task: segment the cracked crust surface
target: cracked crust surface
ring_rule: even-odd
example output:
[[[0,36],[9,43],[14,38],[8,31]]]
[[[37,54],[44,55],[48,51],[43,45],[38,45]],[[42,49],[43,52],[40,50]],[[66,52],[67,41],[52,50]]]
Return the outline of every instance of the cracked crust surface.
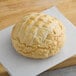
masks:
[[[59,52],[64,43],[65,39],[65,30],[63,25],[60,21],[53,17],[42,13],[31,13],[29,14],[28,14],[19,22],[15,25],[12,31],[12,37],[11,35],[12,41],[12,43],[17,52],[23,55],[24,56],[32,58],[47,58],[54,55]]]

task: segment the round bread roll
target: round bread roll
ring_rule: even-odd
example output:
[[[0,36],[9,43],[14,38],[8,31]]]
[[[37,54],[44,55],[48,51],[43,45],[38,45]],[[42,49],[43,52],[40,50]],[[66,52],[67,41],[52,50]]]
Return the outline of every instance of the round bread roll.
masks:
[[[65,29],[63,25],[60,21],[53,17],[42,13],[32,13],[28,14],[19,22],[15,25],[12,31],[12,43],[17,52],[23,55],[24,56],[32,58],[39,58],[37,59],[47,58],[54,55],[59,52],[63,45],[65,41]]]

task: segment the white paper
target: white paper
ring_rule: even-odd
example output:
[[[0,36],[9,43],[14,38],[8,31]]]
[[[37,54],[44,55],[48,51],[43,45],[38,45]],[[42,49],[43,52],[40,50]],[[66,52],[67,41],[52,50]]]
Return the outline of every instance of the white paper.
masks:
[[[7,69],[12,76],[35,76],[44,71],[56,65],[69,58],[75,54],[76,54],[76,29],[74,25],[70,22],[60,13],[56,7],[53,7],[43,12],[45,13],[55,17],[62,21],[66,28],[66,36],[67,36],[65,44],[63,48],[62,48],[60,53],[54,56],[47,59],[39,60],[31,59],[24,57],[17,53],[13,47],[12,47],[11,43],[11,39],[10,35],[11,33],[12,27],[10,27],[4,30],[0,31],[0,61]]]

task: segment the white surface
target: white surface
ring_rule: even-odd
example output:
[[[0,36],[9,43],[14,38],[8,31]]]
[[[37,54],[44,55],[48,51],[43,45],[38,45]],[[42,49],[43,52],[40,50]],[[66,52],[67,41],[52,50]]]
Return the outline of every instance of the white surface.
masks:
[[[68,21],[57,9],[58,8],[52,7],[54,8],[49,9],[43,12],[45,13],[53,16],[57,18],[62,21],[66,28],[66,34],[67,36],[65,45],[62,49],[60,53],[54,56],[47,59],[41,60],[36,60],[27,58],[22,56],[15,51],[11,44],[10,34],[11,32],[12,27],[10,27],[2,31],[0,31],[0,61],[7,69],[12,76],[34,76],[48,69],[49,68],[54,66],[67,59],[75,54],[76,54],[76,29],[73,25],[73,24]]]

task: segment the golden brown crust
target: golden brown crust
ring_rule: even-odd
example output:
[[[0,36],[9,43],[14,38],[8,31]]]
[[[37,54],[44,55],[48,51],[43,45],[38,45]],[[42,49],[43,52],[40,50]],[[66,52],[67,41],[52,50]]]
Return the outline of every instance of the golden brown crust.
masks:
[[[42,14],[44,13],[31,13],[33,14],[28,14],[22,19],[24,20],[22,20],[18,23],[16,25],[13,29],[12,32],[12,42],[14,47],[18,52],[27,57],[36,58],[47,58],[47,57],[55,55],[58,51],[59,53],[60,48],[63,46],[65,39],[65,30],[63,25],[60,21],[55,18],[48,15]]]

